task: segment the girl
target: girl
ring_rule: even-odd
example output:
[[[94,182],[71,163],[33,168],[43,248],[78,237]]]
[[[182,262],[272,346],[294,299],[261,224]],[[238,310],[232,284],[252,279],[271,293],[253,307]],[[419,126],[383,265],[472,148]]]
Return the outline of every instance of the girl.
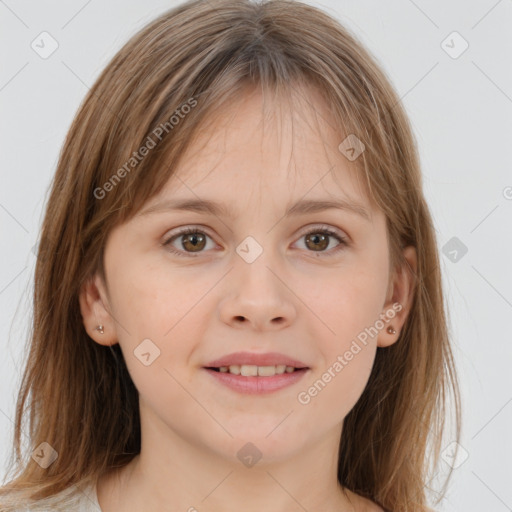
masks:
[[[133,37],[113,59],[88,94],[73,123],[62,150],[42,228],[35,279],[34,322],[29,357],[17,405],[13,475],[0,492],[1,510],[188,511],[427,511],[427,488],[441,449],[447,392],[453,392],[458,440],[460,418],[458,387],[447,331],[435,233],[423,192],[418,156],[409,122],[386,76],[356,38],[327,14],[298,1],[194,0],[166,12]],[[21,453],[22,434],[30,437],[29,453]]]

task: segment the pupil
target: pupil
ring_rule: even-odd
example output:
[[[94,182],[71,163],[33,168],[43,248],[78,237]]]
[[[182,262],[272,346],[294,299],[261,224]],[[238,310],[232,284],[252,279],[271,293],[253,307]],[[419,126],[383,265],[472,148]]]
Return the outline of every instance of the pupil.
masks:
[[[325,235],[321,234],[315,234],[311,235],[307,235],[307,242],[312,241],[315,245],[319,244],[321,245],[320,249],[324,249],[328,246],[327,238]]]
[[[186,250],[186,244],[188,243],[192,244],[192,248],[198,248],[204,240],[203,236],[199,234],[190,234],[186,235],[184,243],[183,241],[183,246]]]

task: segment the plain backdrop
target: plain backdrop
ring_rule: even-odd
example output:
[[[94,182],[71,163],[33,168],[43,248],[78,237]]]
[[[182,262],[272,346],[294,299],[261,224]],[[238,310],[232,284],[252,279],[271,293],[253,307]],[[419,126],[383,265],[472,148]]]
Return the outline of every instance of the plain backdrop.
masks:
[[[462,387],[464,412],[460,459],[450,461],[449,438],[441,464],[456,466],[446,499],[436,509],[442,512],[491,510],[497,512],[512,510],[512,371],[512,333],[512,240],[512,2],[508,0],[455,1],[397,0],[328,0],[308,3],[324,8],[352,30],[380,62],[400,96],[413,125],[421,153],[425,192],[435,220],[456,360]],[[28,329],[35,257],[32,249],[36,243],[48,187],[68,128],[84,95],[113,55],[140,27],[179,2],[158,0],[88,0],[48,1],[0,0],[0,44],[2,49],[0,75],[0,179],[0,353],[0,469],[6,463],[11,449],[15,399],[23,367],[22,355]],[[32,48],[44,36],[46,52],[56,43],[59,47],[46,59]]]

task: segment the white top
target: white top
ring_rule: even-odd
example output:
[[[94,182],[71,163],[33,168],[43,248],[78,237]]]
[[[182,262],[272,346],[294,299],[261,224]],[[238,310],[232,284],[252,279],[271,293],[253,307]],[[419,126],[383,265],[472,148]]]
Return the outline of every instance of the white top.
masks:
[[[57,496],[53,496],[48,499],[41,500],[28,507],[18,508],[15,510],[18,512],[47,512],[51,511],[60,512],[102,512],[98,501],[96,485],[92,485],[82,490],[67,488]]]
[[[77,512],[102,512],[99,504],[97,494],[97,490],[96,486],[92,486],[85,490],[83,495],[82,495],[78,504]]]

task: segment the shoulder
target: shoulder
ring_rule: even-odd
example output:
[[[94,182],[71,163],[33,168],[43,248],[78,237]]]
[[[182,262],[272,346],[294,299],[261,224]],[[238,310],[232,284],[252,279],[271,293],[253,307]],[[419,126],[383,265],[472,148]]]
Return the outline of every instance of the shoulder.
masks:
[[[0,500],[0,512],[68,512],[72,511],[77,512],[97,512],[101,510],[97,501],[96,487],[93,485],[87,485],[82,488],[73,485],[56,494],[40,500],[33,500],[29,498],[22,491],[15,491],[11,492]]]

